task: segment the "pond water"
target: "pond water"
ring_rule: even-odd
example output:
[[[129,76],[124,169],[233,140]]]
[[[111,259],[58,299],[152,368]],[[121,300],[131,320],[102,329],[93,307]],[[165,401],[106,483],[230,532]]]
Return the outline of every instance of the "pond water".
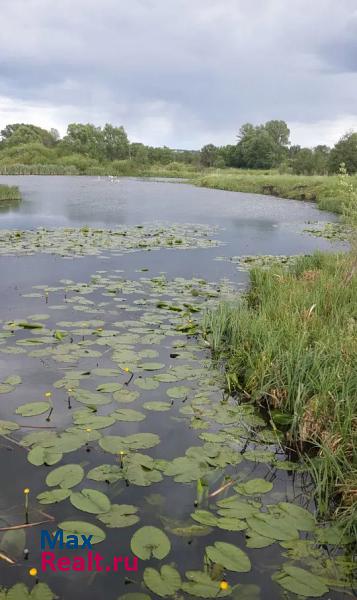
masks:
[[[24,202],[0,211],[0,470],[0,550],[16,564],[0,559],[0,584],[7,589],[21,581],[31,589],[35,583],[28,573],[30,567],[38,568],[37,600],[53,597],[40,583],[46,583],[60,599],[106,599],[145,600],[144,593],[151,597],[231,597],[244,600],[296,598],[295,590],[307,597],[342,599],[343,568],[332,559],[327,541],[333,541],[334,529],[314,528],[311,483],[305,472],[290,463],[260,414],[224,395],[222,373],[215,370],[197,327],[202,311],[247,286],[247,271],[238,270],[228,257],[244,255],[290,255],[339,248],[338,244],[303,233],[309,222],[336,221],[336,216],[318,211],[313,204],[253,195],[202,189],[183,183],[125,178],[114,180],[89,177],[0,177],[0,183],[20,186]],[[54,532],[60,522],[65,531],[85,533],[84,525],[97,527],[98,544],[92,547],[104,557],[104,572],[41,571],[40,529]],[[113,556],[139,556],[137,572],[113,571]],[[4,531],[25,521],[25,488],[30,488],[28,522],[45,521],[37,526]],[[87,550],[55,550],[56,556],[86,556]],[[26,598],[19,586],[12,597]],[[229,589],[219,589],[221,580],[227,580]],[[22,556],[25,547],[30,551],[28,561]],[[59,471],[63,465],[81,465]]]

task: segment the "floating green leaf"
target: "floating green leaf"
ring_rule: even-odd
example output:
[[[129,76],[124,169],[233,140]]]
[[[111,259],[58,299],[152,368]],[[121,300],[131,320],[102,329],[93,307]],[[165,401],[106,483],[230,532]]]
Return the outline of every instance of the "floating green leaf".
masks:
[[[118,454],[122,451],[126,451],[150,448],[156,446],[160,441],[158,434],[146,433],[138,433],[124,437],[118,436],[103,436],[99,441],[99,445],[106,451],[114,454]]]
[[[87,478],[96,481],[105,481],[109,483],[114,483],[119,480],[123,478],[123,470],[117,465],[104,464],[90,470],[87,474]]]
[[[9,589],[6,595],[6,600],[55,600],[57,597],[51,590],[47,584],[38,581],[37,585],[36,583],[30,592],[24,583],[16,583],[13,587]],[[5,600],[5,597],[0,596],[1,600]]]
[[[204,525],[206,525],[213,526],[217,524],[217,517],[212,513],[206,510],[197,510],[193,513],[191,513],[191,518],[192,518],[196,521]]]
[[[221,590],[219,581],[212,580],[208,573],[197,571],[188,571],[185,575],[189,581],[182,583],[182,590],[190,595],[202,598],[221,598],[230,595],[232,591],[230,587],[226,590]]]
[[[159,370],[165,367],[165,365],[164,363],[154,362],[147,362],[139,365],[140,368],[147,371],[154,371]]]
[[[136,515],[138,508],[132,505],[128,505],[124,504],[121,505],[117,504],[112,504],[109,511],[105,513],[98,515],[98,519],[104,523],[107,527],[114,528],[126,527],[131,526],[138,522],[140,518]]]
[[[281,510],[292,518],[294,525],[298,530],[307,531],[313,531],[316,525],[314,516],[308,511],[302,507],[288,502],[280,502],[276,507]]]
[[[272,482],[265,481],[267,480],[256,478],[258,479],[253,479],[243,483],[238,484],[233,488],[239,493],[245,495],[258,495],[266,493],[272,490],[273,486]]]
[[[131,551],[142,560],[147,560],[153,557],[161,560],[161,559],[165,558],[170,551],[171,545],[170,541],[166,534],[161,530],[152,526],[144,526],[135,532],[131,539]]]
[[[151,377],[139,378],[139,377],[134,380],[135,385],[145,390],[153,390],[158,388],[160,383],[153,378]]]
[[[148,588],[158,596],[163,597],[173,596],[181,587],[181,578],[179,572],[170,565],[163,565],[160,570],[160,572],[152,568],[145,568],[143,576],[144,582],[147,588]]]
[[[144,414],[138,411],[131,409],[123,408],[122,410],[121,408],[116,410],[110,415],[114,418],[119,421],[133,422],[137,422],[142,421],[146,418]]]
[[[143,405],[144,408],[148,410],[156,411],[160,412],[161,411],[165,411],[169,410],[173,407],[172,406],[170,402],[158,401],[148,401],[150,402],[145,402]]]
[[[59,489],[49,490],[41,493],[37,495],[37,499],[40,504],[51,504],[56,503],[62,501],[66,499],[70,496],[71,492],[70,490],[63,488],[57,488]]]
[[[86,413],[78,411],[73,416],[73,421],[76,425],[86,429],[102,429],[110,426],[115,423],[115,419],[110,416],[98,416],[90,412]]]
[[[168,388],[166,391],[167,395],[172,398],[178,399],[186,397],[189,393],[190,392],[190,388],[183,386],[175,386],[177,387]]]
[[[114,382],[108,382],[110,383],[106,383],[98,385],[97,390],[97,391],[106,393],[110,393],[115,392],[121,389],[122,385],[120,383]]]
[[[66,489],[71,488],[81,482],[84,476],[84,470],[80,465],[76,464],[67,464],[57,468],[52,471],[47,475],[46,480],[46,484],[50,487],[55,486],[59,486]]]
[[[151,600],[151,597],[147,594],[142,593],[138,592],[130,592],[132,593],[127,593],[122,595],[117,599],[119,600]]]
[[[205,550],[207,557],[214,563],[220,564],[226,569],[237,572],[248,572],[251,568],[250,560],[247,554],[239,548],[229,543],[217,541],[213,546],[207,546]]]
[[[113,397],[117,402],[128,403],[132,402],[139,398],[140,397],[140,393],[136,391],[129,390],[125,388],[113,393]]]
[[[67,539],[67,535],[75,535],[80,537],[82,534],[87,536],[92,535],[91,543],[94,544],[98,543],[104,540],[106,536],[103,530],[96,526],[90,523],[82,521],[63,521],[58,524],[58,528],[63,530],[64,534],[64,543]]]
[[[70,497],[70,501],[77,509],[94,514],[105,513],[109,511],[111,504],[109,498],[103,493],[93,489],[89,488],[83,488],[80,492],[76,492],[72,493]]]
[[[298,595],[311,598],[312,597],[321,597],[329,591],[322,579],[306,570],[286,563],[283,566],[281,571],[273,575],[272,579],[288,591]]]
[[[39,466],[44,464],[49,466],[53,465],[57,463],[62,459],[63,455],[62,453],[50,448],[45,448],[40,446],[36,446],[27,454],[28,461],[36,466]]]
[[[0,435],[6,435],[13,431],[15,431],[19,429],[19,425],[15,422],[2,420],[0,418]]]
[[[29,417],[39,415],[44,413],[50,409],[51,405],[47,402],[33,402],[22,405],[17,408],[15,412],[20,415],[24,417]]]
[[[251,529],[260,535],[276,540],[288,540],[300,538],[297,529],[292,525],[290,520],[280,516],[276,516],[272,514],[264,513],[257,513],[247,519],[247,523]]]
[[[5,379],[3,383],[8,384],[12,386],[15,386],[21,383],[22,381],[21,377],[17,375],[13,375],[15,376],[10,376]]]

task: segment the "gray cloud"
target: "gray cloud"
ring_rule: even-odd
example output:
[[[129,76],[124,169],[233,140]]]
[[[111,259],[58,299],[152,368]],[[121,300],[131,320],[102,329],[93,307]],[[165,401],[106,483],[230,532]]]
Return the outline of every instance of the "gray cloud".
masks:
[[[0,127],[12,117],[64,129],[68,122],[78,120],[103,124],[108,121],[126,126],[130,138],[154,144],[165,144],[177,147],[198,147],[206,142],[227,143],[233,141],[240,125],[246,121],[259,122],[274,118],[284,118],[291,126],[294,141],[313,144],[321,140],[333,142],[348,128],[357,126],[356,106],[357,72],[357,9],[355,0],[314,0],[250,0],[202,0],[64,0],[54,3],[43,0],[0,0]]]

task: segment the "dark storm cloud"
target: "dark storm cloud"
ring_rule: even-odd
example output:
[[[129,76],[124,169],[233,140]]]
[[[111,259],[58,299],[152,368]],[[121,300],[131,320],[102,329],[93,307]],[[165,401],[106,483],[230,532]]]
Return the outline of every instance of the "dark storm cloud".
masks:
[[[227,143],[233,140],[240,125],[247,121],[258,122],[283,117],[306,143],[315,143],[318,123],[321,141],[343,134],[345,128],[356,126],[355,100],[357,85],[356,47],[357,33],[357,6],[355,0],[342,0],[338,3],[327,0],[252,0],[249,4],[244,0],[66,0],[56,3],[44,0],[0,0],[1,35],[0,40],[0,127],[12,117],[62,128],[71,120],[92,121],[99,124],[109,121],[126,126],[130,137],[154,144],[166,144],[178,147],[196,147],[206,142]]]

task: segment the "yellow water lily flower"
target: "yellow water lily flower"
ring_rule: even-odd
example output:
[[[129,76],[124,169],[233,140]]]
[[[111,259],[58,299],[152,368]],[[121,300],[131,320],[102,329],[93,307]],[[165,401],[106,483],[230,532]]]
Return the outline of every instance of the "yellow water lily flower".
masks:
[[[30,569],[29,570],[29,575],[33,577],[37,576],[38,572],[36,568],[32,568]]]

